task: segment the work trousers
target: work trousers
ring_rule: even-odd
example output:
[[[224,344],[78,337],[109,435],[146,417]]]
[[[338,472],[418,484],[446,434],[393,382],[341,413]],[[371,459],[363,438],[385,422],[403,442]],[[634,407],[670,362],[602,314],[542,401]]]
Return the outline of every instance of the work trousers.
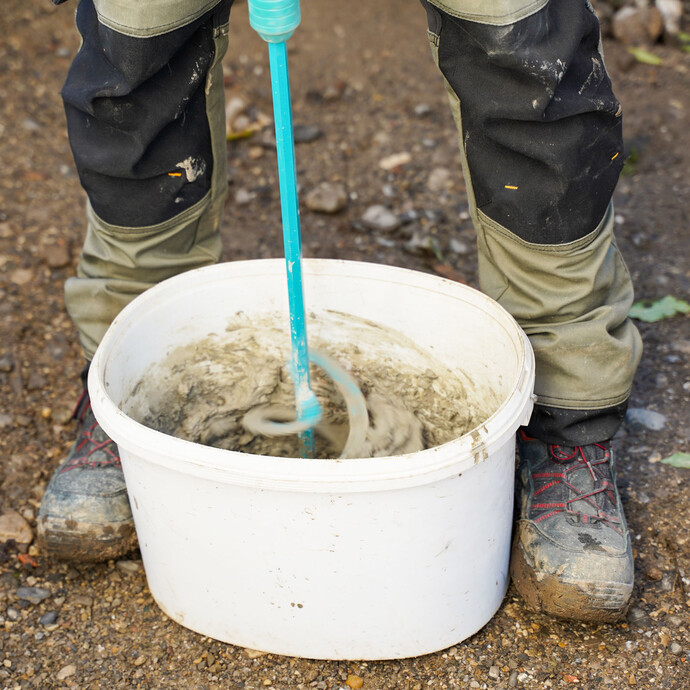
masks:
[[[432,54],[442,74],[457,127],[472,216],[478,235],[480,288],[505,307],[525,330],[535,351],[537,403],[527,432],[547,442],[575,445],[610,439],[623,417],[641,350],[640,337],[627,316],[632,300],[631,279],[614,241],[611,198],[623,163],[620,105],[614,96],[602,56],[598,21],[587,0],[423,0]],[[222,59],[226,49],[230,0],[79,0],[76,23],[83,39],[62,91],[70,140],[79,175],[88,197],[87,230],[76,276],[65,283],[67,309],[79,330],[87,359],[91,357],[110,322],[131,299],[155,283],[185,270],[218,262],[221,252],[219,223],[226,187],[226,161]]]

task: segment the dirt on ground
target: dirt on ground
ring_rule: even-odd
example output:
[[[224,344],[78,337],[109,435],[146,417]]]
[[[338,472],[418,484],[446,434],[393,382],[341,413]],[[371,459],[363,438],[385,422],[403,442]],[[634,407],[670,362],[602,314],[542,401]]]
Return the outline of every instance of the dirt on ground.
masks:
[[[24,537],[0,545],[0,688],[179,688],[205,690],[224,688],[357,688],[415,690],[426,688],[690,688],[690,565],[688,471],[659,462],[674,452],[688,452],[688,401],[690,397],[690,316],[639,325],[646,347],[630,402],[634,411],[615,439],[621,488],[635,550],[637,583],[628,617],[612,625],[587,625],[551,619],[529,611],[511,588],[495,618],[471,638],[444,651],[405,661],[331,662],[280,657],[213,641],[177,625],[160,611],[150,595],[138,552],[123,560],[95,565],[65,565],[45,559],[32,543],[39,501],[51,474],[72,443],[74,430],[70,417],[81,388],[82,355],[62,299],[63,282],[74,273],[84,229],[84,200],[70,156],[59,90],[79,41],[73,26],[74,2],[55,8],[47,1],[4,0],[0,20],[0,463],[0,512],[24,519]],[[431,272],[476,286],[477,263],[455,133],[441,79],[430,59],[423,8],[406,0],[303,2],[303,22],[289,45],[302,207],[303,248],[306,256],[365,260]],[[661,64],[640,63],[618,42],[605,43],[607,64],[623,107],[628,161],[615,196],[618,243],[630,267],[639,299],[689,298],[688,260],[690,55],[678,46],[657,44],[651,50]],[[282,250],[276,160],[269,127],[249,136],[233,136],[228,144],[229,192],[222,230],[227,260],[281,256]],[[249,27],[245,3],[232,11],[230,51],[225,61],[227,93],[245,119],[233,120],[236,134],[264,124],[271,111],[267,50]],[[324,181],[345,189],[342,210],[329,214],[314,211],[306,204],[308,194]],[[376,204],[393,213],[394,223],[372,223],[370,213]],[[215,567],[211,560],[197,564],[200,570]]]

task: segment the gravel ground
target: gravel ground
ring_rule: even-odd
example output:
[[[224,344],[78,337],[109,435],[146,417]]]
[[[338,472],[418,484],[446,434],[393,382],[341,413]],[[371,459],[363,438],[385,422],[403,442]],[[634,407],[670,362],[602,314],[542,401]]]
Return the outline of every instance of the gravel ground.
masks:
[[[690,688],[690,562],[688,488],[690,473],[658,462],[675,451],[688,452],[688,400],[690,396],[690,317],[640,325],[646,350],[630,404],[637,410],[616,438],[622,489],[635,547],[637,568],[634,600],[627,618],[615,625],[595,626],[552,620],[529,611],[510,589],[497,615],[475,636],[449,649],[415,659],[379,662],[328,662],[280,657],[213,641],[180,627],[161,612],[150,595],[137,551],[123,561],[73,567],[44,559],[32,543],[37,508],[48,478],[72,442],[71,410],[78,396],[81,357],[62,299],[62,283],[74,270],[83,231],[83,197],[72,166],[58,91],[78,42],[69,6],[4,0],[0,36],[0,286],[0,515],[16,539],[0,544],[0,688],[246,688],[364,688],[414,690],[425,688]],[[338,188],[332,215],[302,209],[305,255],[367,260],[409,267],[476,284],[476,258],[451,117],[424,38],[424,14],[419,5],[401,0],[339,2],[303,3],[303,23],[290,45],[295,120],[301,127],[297,153],[303,198],[324,181]],[[616,194],[618,236],[641,298],[690,295],[687,247],[690,55],[674,47],[654,46],[662,65],[637,64],[620,45],[606,44],[607,63],[624,106],[629,162]],[[268,130],[228,144],[230,191],[223,230],[227,260],[281,255],[275,157]],[[266,50],[247,26],[246,5],[234,9],[230,53],[226,59],[228,98],[241,98],[250,125],[271,112]],[[381,204],[397,221],[371,210]]]

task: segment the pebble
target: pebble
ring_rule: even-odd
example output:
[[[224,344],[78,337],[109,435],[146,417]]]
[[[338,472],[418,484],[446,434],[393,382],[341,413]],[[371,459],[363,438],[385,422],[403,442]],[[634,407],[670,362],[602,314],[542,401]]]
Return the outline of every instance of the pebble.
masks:
[[[663,577],[663,571],[659,567],[655,566],[650,566],[646,572],[646,576],[648,580],[653,581],[661,581]]]
[[[450,188],[452,186],[453,176],[450,170],[444,167],[437,167],[431,171],[427,180],[427,188],[432,192],[439,193]]]
[[[425,103],[420,103],[415,106],[413,111],[415,116],[420,118],[428,116],[433,112],[432,107]]]
[[[368,207],[361,218],[362,223],[368,228],[372,230],[387,232],[392,232],[401,226],[401,222],[398,216],[384,206],[380,205],[376,205]]]
[[[411,238],[407,241],[403,247],[405,251],[411,254],[433,253],[433,241],[431,237],[420,232],[414,232]]]
[[[642,408],[629,408],[626,414],[626,420],[630,423],[640,425],[649,430],[658,431],[663,429],[666,425],[667,417],[660,413],[650,410]]]
[[[492,679],[496,680],[499,678],[500,674],[499,668],[496,666],[491,666],[488,672],[488,676]]]
[[[70,664],[63,667],[56,675],[56,679],[62,681],[76,673],[76,665]]]
[[[312,124],[305,125],[294,125],[293,132],[295,143],[306,143],[314,141],[322,137],[324,132],[316,125]]]
[[[41,127],[37,122],[29,118],[27,118],[22,121],[22,126],[26,131],[31,132],[35,132],[40,131]]]
[[[6,610],[6,614],[8,619],[12,621],[15,621],[19,619],[20,615],[19,611],[16,608],[12,607],[8,607]]]
[[[680,30],[680,24],[683,10],[683,6],[681,0],[655,0],[655,5],[661,15],[665,33],[671,36],[677,36]]]
[[[664,27],[661,12],[655,7],[635,7],[625,6],[615,13],[612,23],[613,36],[622,43],[626,45],[636,46],[653,44],[662,34]]]
[[[248,204],[252,202],[256,197],[256,193],[243,188],[241,188],[236,191],[234,201],[239,206],[243,206]]]
[[[676,656],[678,656],[683,653],[683,648],[679,643],[674,641],[670,645],[669,649],[670,653]]]
[[[49,268],[61,268],[67,266],[71,263],[71,257],[69,249],[66,243],[61,244],[55,244],[44,247],[43,252],[43,257],[46,264]]]
[[[116,567],[120,572],[131,575],[141,573],[143,570],[143,566],[141,561],[133,560],[120,560],[116,562]]]
[[[0,542],[11,540],[21,544],[30,544],[33,540],[33,533],[29,524],[18,512],[10,510],[0,515]]]
[[[50,596],[51,592],[46,589],[38,587],[21,587],[16,590],[16,596],[21,599],[28,601],[31,603],[36,605],[45,599]]]
[[[334,183],[325,181],[319,184],[308,192],[305,198],[305,203],[308,208],[315,212],[326,213],[330,214],[337,213],[344,209],[348,200],[348,196],[347,191],[344,185],[340,183]]]
[[[26,285],[34,280],[34,271],[30,269],[21,268],[15,270],[9,275],[10,281],[20,286]]]
[[[39,622],[42,626],[50,626],[56,623],[58,615],[57,612],[52,611],[44,614],[40,617]]]
[[[468,244],[467,244],[461,240],[452,237],[449,243],[449,247],[450,251],[456,254],[462,255],[470,253],[470,248]]]
[[[14,362],[12,358],[8,355],[3,355],[5,356],[0,357],[0,372],[5,373],[11,373],[14,369]]]
[[[267,655],[268,653],[263,651],[251,649],[252,648],[244,648],[244,652],[247,658],[252,659],[260,658]]]
[[[7,428],[11,426],[13,422],[13,418],[9,415],[4,413],[0,413],[0,430]]]
[[[634,607],[629,610],[627,617],[627,620],[633,625],[637,627],[647,627],[651,625],[652,621],[649,615],[644,610],[637,607]]]
[[[387,171],[392,171],[407,164],[411,161],[411,154],[407,152],[401,152],[399,153],[393,154],[383,158],[379,162],[379,167]]]
[[[226,123],[228,131],[232,131],[236,120],[247,109],[248,105],[244,99],[240,97],[232,97],[227,101],[225,109]]]

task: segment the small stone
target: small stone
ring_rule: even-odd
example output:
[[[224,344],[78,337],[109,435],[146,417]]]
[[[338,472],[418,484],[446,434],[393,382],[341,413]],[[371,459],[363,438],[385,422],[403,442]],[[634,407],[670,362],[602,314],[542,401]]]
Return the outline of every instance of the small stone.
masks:
[[[121,572],[130,575],[137,574],[143,572],[143,566],[141,561],[135,560],[120,560],[116,562],[116,568]]]
[[[235,203],[240,206],[248,205],[250,203],[255,199],[257,195],[256,193],[243,188],[241,188],[236,191],[235,196]]]
[[[14,369],[14,362],[12,358],[8,355],[3,355],[0,359],[0,372],[5,373],[11,373]]]
[[[626,414],[626,420],[630,423],[640,425],[649,430],[658,431],[662,430],[666,426],[667,417],[660,413],[650,410],[642,408],[629,408]]]
[[[431,192],[438,193],[449,189],[453,183],[453,176],[450,170],[444,167],[438,167],[433,169],[429,175],[427,182],[427,187]]]
[[[56,675],[57,680],[61,681],[66,679],[66,678],[70,677],[76,673],[76,665],[70,664],[62,668]]]
[[[322,97],[324,101],[333,101],[337,100],[341,98],[346,86],[345,82],[339,81],[333,84],[329,84],[322,92]]]
[[[20,544],[30,544],[33,540],[33,533],[29,524],[17,511],[8,511],[0,515],[0,543],[5,541],[12,540]]]
[[[35,132],[40,131],[41,127],[37,122],[29,118],[27,118],[22,121],[22,126],[26,131],[31,132]]]
[[[634,607],[629,610],[627,617],[627,620],[633,625],[637,627],[648,627],[652,622],[650,616],[644,610],[637,607]]]
[[[655,0],[655,5],[661,15],[665,34],[672,36],[677,36],[680,30],[680,24],[682,16],[683,8],[681,0]]]
[[[340,183],[333,183],[325,181],[319,184],[307,193],[305,197],[305,204],[311,211],[331,214],[336,213],[344,209],[347,203],[348,197],[347,191],[344,185]]]
[[[140,666],[144,664],[147,658],[143,655],[141,655],[135,659],[134,664],[136,667]]]
[[[56,623],[58,615],[57,612],[52,611],[44,614],[40,617],[39,622],[42,626],[50,626]]]
[[[262,657],[267,655],[269,653],[258,650],[251,649],[245,647],[244,652],[248,659],[254,659]]]
[[[663,577],[663,571],[656,566],[652,566],[647,569],[646,574],[647,579],[651,581],[660,581]]]
[[[251,146],[248,150],[248,155],[249,159],[254,160],[261,159],[264,155],[264,148],[261,146]]]
[[[405,165],[411,161],[411,154],[407,152],[400,152],[383,158],[379,162],[379,167],[387,171],[392,171]]]
[[[60,243],[58,244],[49,245],[43,248],[43,259],[49,268],[61,268],[67,266],[71,263],[71,257],[67,243]]]
[[[324,132],[315,124],[308,124],[306,125],[294,125],[293,132],[295,143],[306,143],[314,141],[322,137]]]
[[[387,232],[392,232],[401,226],[401,222],[398,216],[384,206],[380,205],[375,205],[367,208],[361,219],[363,224],[368,228],[372,230]]]
[[[363,687],[364,681],[361,677],[353,674],[349,674],[345,684],[349,687],[354,689],[358,689]]]
[[[433,253],[433,238],[429,235],[424,234],[420,232],[415,231],[410,239],[405,244],[402,249],[411,254],[416,254]]]
[[[16,608],[12,607],[7,607],[6,612],[7,618],[11,621],[15,621],[19,619],[20,615],[19,611]]]
[[[674,655],[674,656],[678,656],[682,654],[683,650],[683,647],[679,643],[674,641],[675,642],[671,642],[669,649],[670,653]]]
[[[70,598],[70,602],[77,605],[88,607],[92,606],[93,602],[92,598],[88,596],[84,595],[76,595]]]
[[[51,592],[43,588],[37,587],[19,587],[16,592],[17,597],[36,605],[45,599],[50,596]]]
[[[496,680],[500,677],[500,671],[498,667],[496,666],[491,666],[488,671],[488,675],[491,679]]]
[[[662,631],[660,634],[660,639],[661,643],[664,647],[668,647],[671,641],[671,636],[667,633]]]
[[[664,25],[661,13],[656,7],[634,7],[626,6],[615,13],[612,23],[613,36],[623,44],[635,46],[644,45],[650,45],[657,41],[664,29]]]
[[[41,390],[46,387],[47,383],[46,377],[38,371],[32,370],[29,375],[28,380],[26,386],[29,391]]]
[[[10,281],[20,286],[26,285],[34,280],[34,271],[30,269],[21,268],[13,271],[9,276]]]
[[[456,254],[461,255],[468,254],[470,251],[470,247],[464,242],[456,238],[451,238],[449,243],[449,247],[450,251]]]
[[[433,112],[432,107],[425,103],[420,103],[415,106],[413,111],[415,116],[420,118],[428,116]]]
[[[237,118],[248,108],[246,101],[240,97],[232,97],[227,101],[225,109],[226,123],[227,132],[235,131],[235,125]]]
[[[0,430],[5,429],[13,425],[13,419],[11,416],[4,413],[0,413]]]

